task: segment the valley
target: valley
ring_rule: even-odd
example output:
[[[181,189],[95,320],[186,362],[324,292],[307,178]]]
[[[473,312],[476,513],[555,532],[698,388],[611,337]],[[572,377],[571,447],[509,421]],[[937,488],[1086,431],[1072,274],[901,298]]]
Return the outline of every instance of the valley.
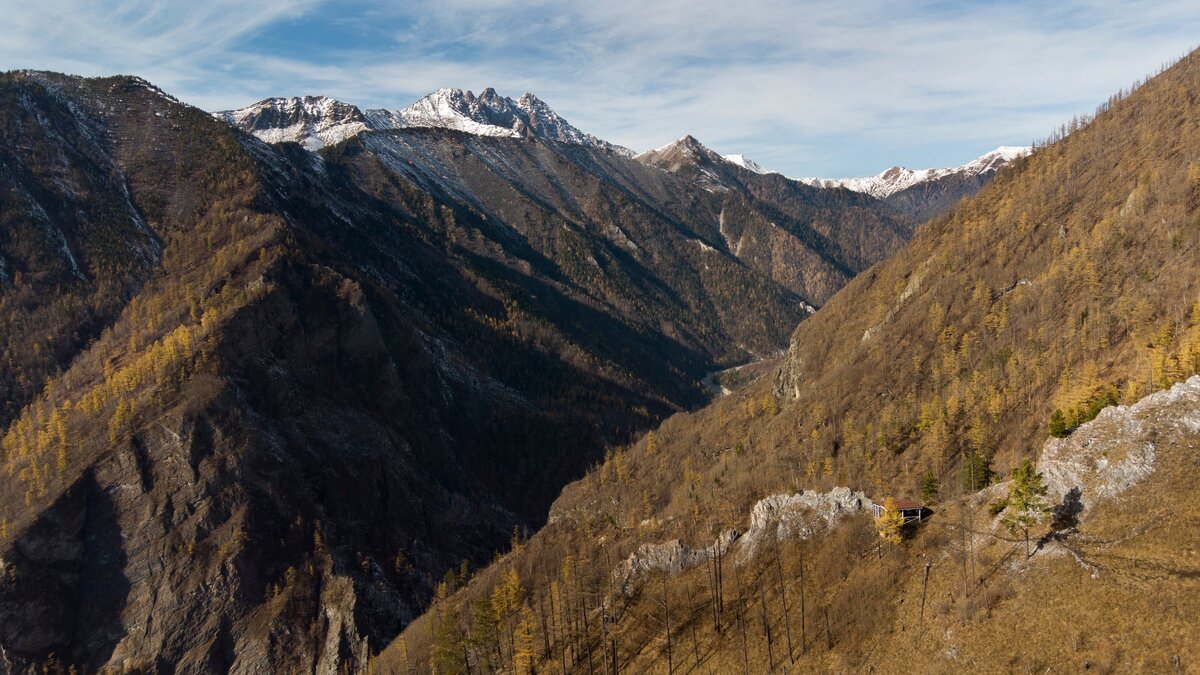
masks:
[[[1193,52],[1030,147],[1005,146],[949,169],[891,168],[869,178],[792,179],[740,154],[721,155],[690,134],[642,153],[578,129],[536,95],[440,89],[403,108],[364,108],[329,96],[276,97],[238,109],[207,113],[137,76],[83,77],[33,69],[0,73],[0,672],[442,672],[999,672],[1061,670],[1188,672],[1200,665],[1197,520],[1188,506],[1200,446],[1200,52]]]

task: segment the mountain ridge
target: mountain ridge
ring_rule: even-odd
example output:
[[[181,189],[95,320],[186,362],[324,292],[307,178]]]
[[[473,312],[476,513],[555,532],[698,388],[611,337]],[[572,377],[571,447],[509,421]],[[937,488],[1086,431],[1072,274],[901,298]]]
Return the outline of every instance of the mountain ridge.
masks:
[[[443,87],[400,109],[360,109],[356,106],[323,96],[265,99],[244,108],[212,113],[217,117],[270,143],[292,140],[312,150],[337,143],[368,130],[389,130],[409,128],[442,128],[475,135],[518,138],[527,135],[562,143],[600,148],[627,157],[637,157],[647,161],[690,139],[695,153],[712,153],[712,157],[758,174],[778,174],[742,154],[719,155],[698,142],[689,134],[664,146],[640,153],[611,143],[574,127],[534,94],[526,92],[517,100],[499,94],[489,86],[477,96],[470,90]],[[916,170],[896,165],[874,176],[854,178],[800,178],[792,179],[819,188],[845,188],[884,200],[922,185],[944,181],[963,182],[987,177],[1003,166],[1029,153],[1029,147],[1002,146],[959,166]]]
[[[551,141],[599,148],[625,156],[632,156],[632,151],[605,141],[574,127],[534,94],[527,92],[516,100],[500,95],[490,86],[477,96],[473,92],[454,88],[442,88],[401,109],[370,109],[363,111],[356,106],[323,96],[270,98],[240,109],[217,112],[213,115],[269,143],[285,141],[297,142],[311,150],[335,144],[368,130],[387,130],[424,127],[448,129],[481,136],[521,137],[527,134]]]
[[[954,176],[974,177],[993,173],[1002,167],[1027,155],[1032,151],[1032,147],[1001,146],[964,164],[954,167],[923,169],[916,170],[900,166],[894,166],[874,176],[854,178],[825,179],[819,178],[801,178],[797,180],[816,187],[829,188],[844,188],[872,195],[881,199],[886,199],[898,193],[922,184]]]

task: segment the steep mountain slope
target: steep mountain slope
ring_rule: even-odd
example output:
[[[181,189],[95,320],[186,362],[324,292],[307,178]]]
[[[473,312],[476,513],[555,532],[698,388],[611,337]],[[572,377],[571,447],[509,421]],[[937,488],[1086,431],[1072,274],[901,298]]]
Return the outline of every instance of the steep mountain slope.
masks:
[[[890,254],[911,236],[913,222],[872,198],[846,191],[815,189],[774,173],[762,174],[724,158],[688,135],[669,145],[638,155],[637,161],[666,170],[704,188],[721,204],[717,226],[728,250],[816,304],[821,304],[854,274]]]
[[[363,130],[317,153],[289,143],[269,145],[134,78],[87,79],[21,71],[2,76],[3,280],[6,405],[0,485],[0,660],[17,670],[63,663],[90,672],[115,663],[134,670],[358,670],[427,604],[444,571],[485,562],[517,532],[540,523],[562,485],[653,421],[706,399],[700,381],[706,371],[780,349],[813,300],[889,249],[844,251],[816,233],[790,237],[839,277],[793,276],[798,291],[727,247],[726,197],[607,149],[538,136],[488,137],[442,129]],[[355,111],[321,99],[279,100],[232,121],[273,138],[299,134],[320,146],[360,122]],[[859,237],[899,246],[892,222],[881,217],[863,224]]]
[[[5,364],[0,370],[0,424],[7,425],[14,415],[41,390],[46,380],[67,367],[72,357],[118,313],[132,291],[149,276],[161,254],[161,243],[129,198],[128,177],[105,151],[99,130],[82,118],[71,102],[49,92],[19,87],[8,79],[0,90],[0,106],[6,111],[0,131],[0,350]]]
[[[0,641],[6,663],[29,665],[50,655],[89,671],[111,662],[199,669],[301,667],[332,671],[364,660],[427,601],[432,576],[464,559],[484,561],[518,525],[537,522],[558,486],[613,438],[703,394],[688,381],[703,374],[711,357],[678,345],[669,337],[609,315],[551,273],[523,274],[517,260],[451,244],[490,229],[478,214],[393,180],[394,203],[384,204],[359,190],[339,167],[298,149],[273,150],[133,79],[82,80],[38,73],[7,74],[6,128],[28,133],[6,158],[5,212],[14,225],[6,249],[6,303],[28,303],[31,322],[14,318],[8,353],[16,373],[0,494],[0,545],[5,565],[0,607],[11,618]],[[66,214],[92,209],[94,217],[42,217],[41,200]],[[56,352],[22,351],[23,338],[56,346]]]
[[[630,305],[629,295],[652,292],[644,278],[647,270],[674,288],[690,287],[681,297],[692,313],[713,293],[725,294],[715,310],[741,303],[727,294],[737,287],[754,299],[775,289],[751,290],[746,277],[764,277],[801,298],[808,306],[819,305],[857,272],[895,251],[911,234],[912,221],[872,199],[847,192],[813,189],[775,174],[760,176],[726,161],[689,138],[631,161],[602,142],[571,127],[531,95],[514,102],[489,91],[477,98],[457,90],[444,90],[393,116],[367,111],[379,131],[355,139],[348,154],[356,154],[359,143],[386,168],[449,200],[465,203],[525,236],[538,253],[552,260],[562,253],[562,234],[547,222],[570,222],[569,233],[590,240],[588,259],[613,259],[595,272],[623,277],[606,284],[593,284],[591,278],[579,278],[580,283],[616,305]],[[718,329],[752,352],[772,352],[776,340],[749,340],[724,326]],[[519,141],[507,122],[526,127],[534,144]],[[389,128],[407,124],[428,125],[430,130]],[[667,170],[678,179],[645,168],[644,164]],[[578,267],[575,276],[592,277],[594,273]],[[771,320],[767,329],[773,336],[778,321]],[[436,126],[465,132],[451,135]],[[688,271],[675,263],[686,257]],[[524,115],[522,105],[537,114]]]
[[[779,371],[695,413],[679,414],[632,446],[614,448],[604,465],[564,490],[545,529],[408,628],[384,658],[390,664],[435,662],[446,672],[493,661],[532,652],[534,661],[577,672],[614,660],[622,671],[664,671],[685,664],[722,671],[744,667],[754,672],[795,658],[798,670],[1046,670],[1097,664],[1113,670],[1189,669],[1200,652],[1191,624],[1200,613],[1194,589],[1196,521],[1186,506],[1198,436],[1193,413],[1198,380],[1126,410],[1097,413],[1117,402],[1133,403],[1200,370],[1200,172],[1191,149],[1200,141],[1200,55],[1197,51],[1126,96],[1113,98],[1094,119],[1004,170],[976,196],[923,226],[909,246],[851,282],[797,329]],[[1080,443],[1053,441],[1042,456],[1062,516],[1080,516],[1066,478],[1081,480],[1082,518],[1040,525],[1034,536],[1053,531],[1032,558],[1023,562],[1024,541],[1006,532],[986,508],[1006,495],[1006,485],[988,486],[1043,444],[1048,432],[1069,437],[1074,428]],[[940,503],[910,544],[882,548],[869,520],[837,485],[873,496],[915,496],[925,476],[940,484]],[[464,632],[490,616],[478,599],[491,597],[500,622],[534,635],[530,649],[514,649],[511,631],[459,650]],[[828,528],[809,518],[780,526],[783,504],[834,504],[851,515]],[[630,590],[617,588],[616,564],[636,552],[651,581]],[[751,521],[749,531],[769,533],[755,556],[727,547]],[[1109,502],[1095,497],[1110,473],[1131,492]],[[1013,627],[1027,629],[1038,649],[1010,639]],[[1158,447],[1162,462],[1149,474]]]
[[[459,202],[483,214],[488,241],[463,243],[470,247],[484,244],[537,274],[545,274],[602,311],[639,326],[649,334],[662,332],[687,350],[726,362],[745,360],[750,353],[775,352],[786,334],[788,322],[804,317],[804,305],[794,293],[715,246],[719,245],[714,205],[688,195],[695,188],[602,150],[555,143],[465,135],[439,130],[405,130],[367,134],[331,153],[332,160],[347,167],[358,185],[369,186],[380,199],[390,199],[391,183],[404,180],[448,201]],[[575,339],[593,341],[600,337],[597,330],[581,324]],[[678,357],[665,348],[657,357],[660,365],[674,363]],[[598,340],[600,350],[623,350],[627,347]],[[757,298],[756,308],[738,307],[739,298]],[[671,206],[672,197],[684,203]]]

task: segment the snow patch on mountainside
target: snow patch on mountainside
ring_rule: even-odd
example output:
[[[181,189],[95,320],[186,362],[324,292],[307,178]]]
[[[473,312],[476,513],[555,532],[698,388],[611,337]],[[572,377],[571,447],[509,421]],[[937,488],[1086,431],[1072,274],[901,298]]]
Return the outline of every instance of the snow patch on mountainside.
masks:
[[[724,155],[723,159],[740,167],[759,174],[769,174],[777,172],[766,169],[758,163],[742,154],[733,154],[729,155]]]
[[[868,194],[882,199],[919,184],[936,180],[953,175],[976,176],[993,172],[1008,163],[1025,156],[1032,150],[1028,147],[1002,146],[966,164],[956,167],[914,170],[904,167],[893,167],[875,176],[855,178],[823,179],[819,178],[800,178],[800,182],[816,187],[827,188],[844,188]]]

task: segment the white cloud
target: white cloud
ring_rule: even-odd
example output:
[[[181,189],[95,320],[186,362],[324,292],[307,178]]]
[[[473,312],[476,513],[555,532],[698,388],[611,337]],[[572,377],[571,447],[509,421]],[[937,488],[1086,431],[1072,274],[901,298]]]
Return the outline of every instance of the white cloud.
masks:
[[[871,174],[891,164],[940,165],[960,163],[996,145],[1024,143],[1041,136],[1072,114],[1086,112],[1110,93],[1188,51],[1200,32],[1200,13],[1192,2],[1111,2],[1068,0],[1059,3],[825,2],[694,0],[553,2],[546,0],[414,0],[398,4],[369,0],[320,5],[315,0],[284,3],[217,2],[184,4],[126,0],[118,5],[54,0],[35,6],[14,6],[0,46],[0,66],[53,68],[85,73],[134,72],[205,108],[232,107],[269,95],[323,93],[366,106],[400,105],[441,86],[494,87],[507,94],[533,90],[579,127],[633,148],[654,147],[690,132],[722,153],[742,152],[789,175]],[[338,28],[322,39],[321,25]],[[307,32],[290,26],[307,22]]]

